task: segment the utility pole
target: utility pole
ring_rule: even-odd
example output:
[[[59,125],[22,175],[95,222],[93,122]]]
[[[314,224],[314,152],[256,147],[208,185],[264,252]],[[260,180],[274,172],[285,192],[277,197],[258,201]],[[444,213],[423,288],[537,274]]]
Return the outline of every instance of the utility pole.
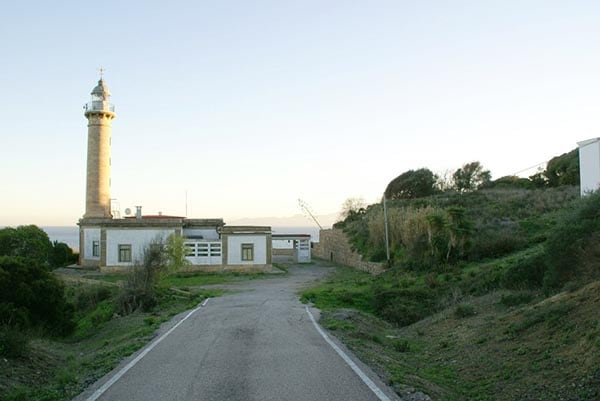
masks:
[[[385,194],[384,192],[383,199],[383,205],[384,221],[385,235],[386,257],[387,264],[388,268],[391,267],[390,253],[389,248],[389,238],[388,221],[387,214],[386,199]]]

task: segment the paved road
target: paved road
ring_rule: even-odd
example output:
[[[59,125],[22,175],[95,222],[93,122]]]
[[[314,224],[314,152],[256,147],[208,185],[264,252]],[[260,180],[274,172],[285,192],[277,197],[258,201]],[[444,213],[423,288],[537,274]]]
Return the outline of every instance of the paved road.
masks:
[[[98,399],[104,401],[112,400],[145,401],[186,400],[226,401],[272,400],[375,401],[379,399],[321,336],[315,328],[304,306],[298,300],[297,292],[302,286],[326,273],[328,268],[317,266],[290,268],[290,274],[284,277],[250,281],[233,285],[239,292],[213,299],[183,322],[104,392]],[[121,368],[118,368],[75,399],[86,400]],[[396,399],[389,388],[385,388],[363,364],[358,364],[392,400]]]

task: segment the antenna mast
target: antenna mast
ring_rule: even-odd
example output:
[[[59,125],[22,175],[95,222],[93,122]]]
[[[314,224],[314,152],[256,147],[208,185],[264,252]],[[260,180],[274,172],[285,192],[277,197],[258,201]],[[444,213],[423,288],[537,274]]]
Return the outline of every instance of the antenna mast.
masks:
[[[304,212],[309,215],[311,219],[315,222],[320,229],[323,230],[323,228],[317,219],[312,212],[309,205],[301,199],[297,199],[300,207],[303,211]]]

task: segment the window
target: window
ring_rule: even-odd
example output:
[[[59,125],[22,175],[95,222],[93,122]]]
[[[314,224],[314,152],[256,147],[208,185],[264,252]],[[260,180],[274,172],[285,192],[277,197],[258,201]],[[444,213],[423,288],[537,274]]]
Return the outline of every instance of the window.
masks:
[[[100,246],[99,241],[93,241],[92,244],[92,256],[96,257],[100,256]]]
[[[241,252],[242,250],[241,257],[242,261],[253,261],[254,259],[253,254],[254,248],[254,244],[242,244],[241,247]]]
[[[118,261],[121,262],[131,262],[131,256],[132,258],[131,251],[131,245],[129,244],[119,244],[118,247],[119,254],[118,255]]]

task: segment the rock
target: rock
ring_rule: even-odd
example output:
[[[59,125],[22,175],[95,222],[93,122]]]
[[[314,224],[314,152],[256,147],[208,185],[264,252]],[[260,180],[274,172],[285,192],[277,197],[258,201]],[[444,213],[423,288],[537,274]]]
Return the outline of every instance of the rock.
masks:
[[[433,401],[430,397],[422,392],[417,390],[413,387],[409,387],[399,384],[393,385],[393,387],[397,394],[400,395],[403,401]]]
[[[349,319],[354,312],[354,311],[347,309],[341,309],[336,311],[331,314],[331,318],[338,320],[345,320]]]

